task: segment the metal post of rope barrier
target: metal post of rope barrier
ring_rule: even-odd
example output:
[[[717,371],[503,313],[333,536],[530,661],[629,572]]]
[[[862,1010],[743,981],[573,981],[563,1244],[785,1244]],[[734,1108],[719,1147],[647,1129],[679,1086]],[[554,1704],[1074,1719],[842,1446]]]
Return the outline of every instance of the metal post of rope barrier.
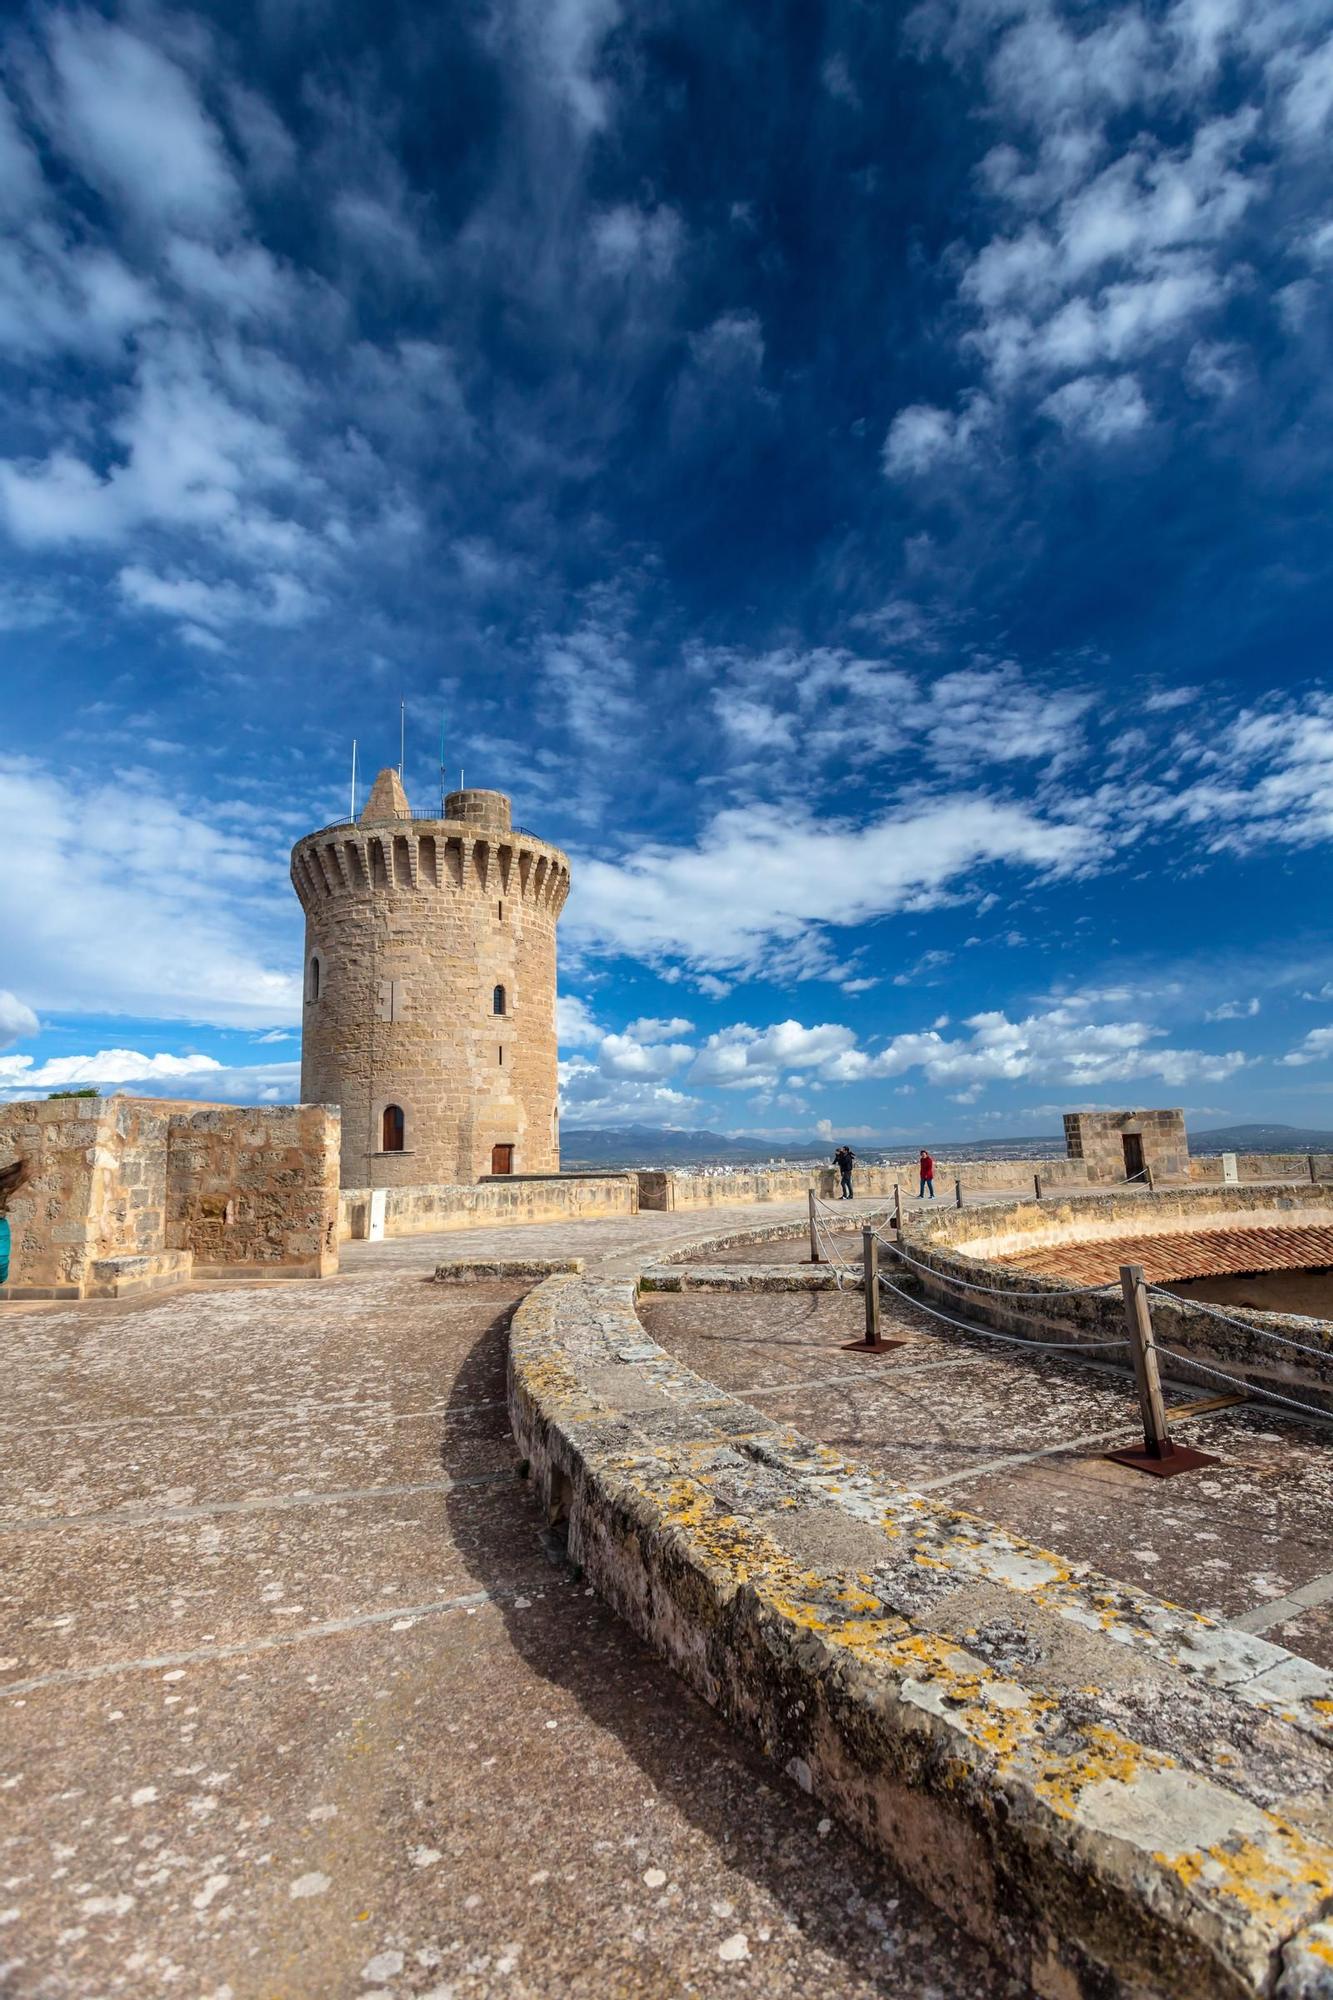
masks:
[[[893,1212],[893,1225],[897,1238],[901,1242],[903,1232],[900,1184],[895,1181],[893,1188],[894,1207]]]
[[[1311,1155],[1306,1157],[1310,1182],[1314,1183],[1317,1179],[1315,1156]]]
[[[963,1205],[963,1201],[961,1183],[961,1179],[956,1177],[955,1180],[955,1204],[956,1208],[961,1209]]]
[[[906,1343],[901,1340],[883,1340],[880,1329],[881,1299],[880,1277],[878,1261],[879,1239],[874,1229],[867,1225],[863,1230],[863,1273],[865,1293],[865,1336],[863,1340],[844,1343],[845,1350],[866,1353],[885,1353]]]
[[[1033,1173],[1035,1196],[1039,1202],[1042,1198],[1042,1187],[1041,1178],[1038,1173]]]
[[[1145,1164],[1144,1170],[1144,1174],[1147,1190],[1152,1193],[1155,1189],[1155,1185],[1151,1165]]]
[[[1173,1442],[1170,1436],[1161,1386],[1148,1295],[1142,1266],[1127,1265],[1119,1267],[1127,1326],[1144,1432],[1144,1446],[1120,1449],[1106,1454],[1106,1458],[1163,1479],[1219,1460],[1214,1456]]]
[[[810,1259],[811,1264],[818,1264],[822,1262],[818,1236],[816,1208],[816,1195],[812,1186],[808,1195]]]

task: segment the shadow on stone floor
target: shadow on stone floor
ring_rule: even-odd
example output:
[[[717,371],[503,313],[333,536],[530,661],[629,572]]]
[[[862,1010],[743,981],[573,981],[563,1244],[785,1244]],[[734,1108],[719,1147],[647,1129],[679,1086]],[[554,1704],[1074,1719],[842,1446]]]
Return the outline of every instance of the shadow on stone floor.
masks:
[[[595,1728],[611,1733],[651,1788],[703,1835],[724,1865],[737,1869],[767,1894],[807,1940],[845,1967],[848,1992],[933,1995],[935,2000],[1019,2000],[1027,1991],[910,1886],[852,1840],[739,1735],[735,1733],[601,1602],[576,1586],[544,1524],[534,1491],[519,1477],[516,1460],[514,1488],[495,1504],[509,1507],[553,1560],[552,1616],[540,1619],[511,1605],[494,1555],[462,1493],[445,1497],[451,1530],[479,1585],[495,1589],[509,1644],[537,1681],[565,1689]],[[512,1306],[497,1312],[459,1366],[448,1407],[462,1411],[504,1396],[508,1330]],[[586,1800],[571,1799],[569,1837],[587,1839]],[[440,1449],[442,1469],[452,1471],[451,1423],[446,1415]],[[838,1987],[812,1965],[820,1992],[837,2000]],[[494,1410],[495,1436],[509,1436],[507,1411]],[[899,1940],[892,1955],[883,1949],[886,1932]],[[562,1829],[551,1827],[552,1842],[559,1845]]]

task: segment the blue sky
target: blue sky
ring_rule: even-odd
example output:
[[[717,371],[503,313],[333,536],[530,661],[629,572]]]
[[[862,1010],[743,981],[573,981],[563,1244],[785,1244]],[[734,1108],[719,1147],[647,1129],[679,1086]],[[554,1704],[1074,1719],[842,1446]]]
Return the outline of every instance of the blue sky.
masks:
[[[1333,1125],[1333,958],[1327,886],[1333,827],[1333,696],[1329,689],[1333,32],[1331,0],[1080,6],[1049,0],[926,0],[916,8],[498,0],[442,9],[324,0],[168,10],[38,6],[6,16],[0,108],[0,661],[0,1094],[23,1096],[75,1081],[232,1099],[295,1095],[301,926],[285,870],[293,838],[345,811],[352,737],[366,772],[396,759],[401,696],[413,801],[434,795],[442,714],[450,772],[513,792],[516,816],[568,848],[575,886],[562,926],[566,1121],[933,1139],[1049,1130],[1074,1106],[1183,1102],[1198,1125],[1254,1118]]]

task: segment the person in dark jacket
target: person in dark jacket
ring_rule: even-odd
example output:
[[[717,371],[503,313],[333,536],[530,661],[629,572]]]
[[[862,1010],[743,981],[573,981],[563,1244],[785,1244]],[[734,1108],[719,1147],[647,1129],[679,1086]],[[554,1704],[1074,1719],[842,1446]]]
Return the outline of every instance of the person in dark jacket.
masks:
[[[852,1174],[855,1163],[855,1155],[851,1148],[844,1144],[834,1154],[834,1164],[838,1167],[841,1178],[841,1198],[853,1199]]]
[[[918,1199],[924,1198],[928,1190],[930,1198],[935,1198],[934,1182],[934,1163],[930,1154],[923,1148],[920,1153],[919,1164],[920,1186]]]

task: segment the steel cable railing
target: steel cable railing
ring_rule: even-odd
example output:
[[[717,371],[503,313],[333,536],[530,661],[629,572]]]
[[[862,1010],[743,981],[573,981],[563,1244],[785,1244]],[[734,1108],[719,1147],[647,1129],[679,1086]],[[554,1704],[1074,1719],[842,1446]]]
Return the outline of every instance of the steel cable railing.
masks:
[[[1333,1361],[1333,1348],[1316,1348],[1294,1340],[1255,1323],[1241,1320],[1201,1301],[1183,1298],[1161,1285],[1150,1282],[1147,1288],[1177,1305],[1202,1313],[1213,1319],[1325,1362]]]

